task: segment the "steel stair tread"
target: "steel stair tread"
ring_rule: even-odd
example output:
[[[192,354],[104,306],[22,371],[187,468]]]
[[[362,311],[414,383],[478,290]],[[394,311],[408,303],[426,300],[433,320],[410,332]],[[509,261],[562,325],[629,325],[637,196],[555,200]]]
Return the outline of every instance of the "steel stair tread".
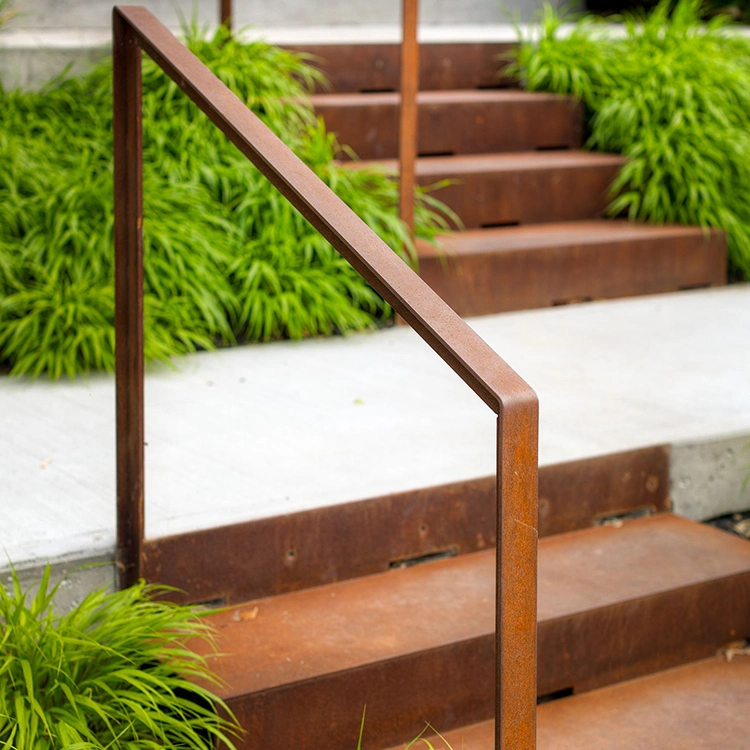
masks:
[[[417,97],[417,154],[426,157],[442,155],[527,152],[543,149],[581,149],[583,142],[583,108],[580,102],[569,97],[507,89],[503,90],[452,90],[420,92]],[[399,151],[399,120],[400,98],[398,94],[385,92],[357,94],[335,93],[312,96],[312,102],[317,116],[322,117],[329,131],[335,133],[339,142],[347,145],[360,159],[373,160],[395,158]],[[346,159],[347,150],[339,155]]]
[[[537,718],[537,750],[673,750],[743,750],[748,747],[747,724],[743,720],[750,702],[750,657],[738,656],[729,663],[721,656],[712,658],[580,695],[560,699],[539,706]],[[453,749],[494,750],[494,722],[488,721],[445,733],[444,737]],[[435,750],[447,750],[447,745],[441,739],[429,737]],[[402,744],[391,750],[402,750]]]
[[[572,149],[563,150],[537,151],[421,157],[416,160],[415,170],[418,177],[429,178],[438,178],[449,174],[458,177],[466,175],[490,172],[494,173],[562,169],[584,169],[604,167],[618,167],[626,163],[626,158],[617,155]],[[375,167],[379,166],[386,171],[396,173],[398,169],[398,162],[394,159],[364,160],[345,163],[350,168],[355,169]]]
[[[708,235],[702,228],[693,226],[659,225],[632,222],[624,219],[594,219],[588,220],[474,229],[438,236],[435,244],[418,239],[417,248],[419,258],[438,257],[443,254],[453,254],[459,256],[479,255],[489,253],[560,247],[574,245],[602,245],[615,242],[635,242],[656,239],[666,241],[675,238],[703,238]]]
[[[224,699],[348,670],[494,634],[494,551],[485,551],[246,603],[210,617],[219,631],[217,646],[220,656],[213,655],[208,647],[199,646],[226,685],[219,691]],[[628,522],[620,527],[597,527],[541,539],[539,546],[539,623],[628,601],[750,572],[750,545],[716,530],[667,514]]]

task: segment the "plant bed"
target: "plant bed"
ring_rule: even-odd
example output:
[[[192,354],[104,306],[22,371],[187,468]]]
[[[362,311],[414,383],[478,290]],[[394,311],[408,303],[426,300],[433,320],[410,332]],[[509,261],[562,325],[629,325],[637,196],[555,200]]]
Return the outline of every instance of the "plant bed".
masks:
[[[696,0],[662,1],[645,19],[627,18],[622,39],[603,34],[598,20],[589,16],[578,21],[569,34],[560,34],[563,20],[549,5],[544,12],[539,41],[521,43],[513,68],[527,89],[571,94],[582,99],[588,111],[589,148],[625,155],[628,160],[613,184],[610,213],[659,224],[672,223],[722,229],[727,233],[730,278],[750,278],[750,134],[747,129],[747,114],[750,109],[750,40],[732,32],[724,15],[704,24],[701,18],[702,5]]]
[[[205,685],[216,684],[204,660],[187,646],[190,639],[211,638],[211,630],[195,608],[154,600],[164,590],[141,583],[116,593],[92,592],[68,613],[58,617],[51,611],[56,588],[49,589],[50,569],[48,565],[35,596],[29,601],[29,592],[23,592],[14,572],[11,593],[0,587],[0,746],[17,750],[52,750],[64,748],[127,750],[170,747],[188,750],[213,750],[219,740],[227,750],[234,748],[231,737],[239,730],[225,706]]]
[[[179,353],[238,343],[343,333],[381,324],[392,316],[387,305],[152,62],[143,60],[145,302],[146,358],[166,360]],[[61,376],[114,367],[114,339],[111,61],[100,64],[84,77],[53,81],[40,92],[0,91],[0,344],[0,365],[15,374]],[[223,29],[209,42],[194,28],[187,35],[188,46],[347,203],[401,256],[410,261],[414,254],[407,231],[397,216],[397,183],[373,169],[347,170],[332,161],[339,146],[312,113],[305,95],[320,75],[298,56],[261,42],[242,44],[227,37]],[[435,202],[422,192],[417,203],[417,236],[430,238],[446,226]]]

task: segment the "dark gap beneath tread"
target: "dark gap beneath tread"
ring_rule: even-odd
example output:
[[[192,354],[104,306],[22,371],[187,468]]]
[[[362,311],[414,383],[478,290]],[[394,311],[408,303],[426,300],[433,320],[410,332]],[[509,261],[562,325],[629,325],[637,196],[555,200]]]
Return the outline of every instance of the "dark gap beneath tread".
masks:
[[[394,560],[389,563],[389,569],[398,569],[410,567],[416,565],[453,557],[457,556],[458,552],[456,546],[449,549],[437,552],[400,560]]]
[[[421,151],[417,153],[419,158],[444,157],[454,156],[456,154],[452,151],[423,152]]]
[[[566,305],[584,303],[593,301],[593,297],[584,296],[584,297],[556,300],[552,300],[552,306],[562,306]]]
[[[568,687],[537,697],[537,705],[551,702],[563,698],[572,696],[574,692],[573,687]]]
[[[511,221],[507,222],[484,223],[480,224],[480,228],[485,229],[517,226],[521,225],[519,221]]]
[[[655,513],[655,508],[649,505],[626,512],[615,514],[611,514],[594,519],[593,526],[620,526],[625,522],[650,516]]]

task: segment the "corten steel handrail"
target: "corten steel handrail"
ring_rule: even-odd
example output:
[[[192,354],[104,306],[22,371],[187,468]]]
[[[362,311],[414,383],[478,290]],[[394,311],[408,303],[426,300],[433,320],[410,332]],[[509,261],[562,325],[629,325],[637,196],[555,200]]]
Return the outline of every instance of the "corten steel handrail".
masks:
[[[414,203],[415,169],[417,154],[417,129],[418,115],[417,96],[419,88],[419,45],[417,40],[418,18],[418,0],[402,0],[402,41],[400,51],[400,90],[399,139],[399,174],[400,178],[399,199],[399,216],[413,234],[414,226]],[[219,0],[219,20],[230,32],[232,29],[232,0]]]
[[[399,138],[399,175],[400,179],[399,200],[399,216],[413,234],[414,226],[414,206],[415,166],[417,155],[417,122],[418,118],[417,97],[419,86],[419,47],[417,39],[418,15],[418,0],[402,0],[402,40],[400,52],[400,115]]]
[[[497,473],[496,748],[517,750],[535,748],[536,664],[537,451],[538,403],[534,391],[287,147],[264,124],[145,8],[118,6],[113,11],[114,57],[114,128],[117,457],[117,556],[121,587],[137,581],[142,572],[144,527],[143,296],[141,51],[145,51],[359,273],[498,415]]]

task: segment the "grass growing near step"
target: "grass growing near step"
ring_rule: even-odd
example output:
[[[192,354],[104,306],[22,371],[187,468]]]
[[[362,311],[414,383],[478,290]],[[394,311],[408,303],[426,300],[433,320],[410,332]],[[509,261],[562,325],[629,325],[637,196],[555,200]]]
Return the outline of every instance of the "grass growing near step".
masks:
[[[388,319],[391,311],[378,296],[151,61],[143,59],[144,150],[145,322],[147,358],[165,360],[176,354],[241,342],[323,335],[365,329]],[[14,373],[56,377],[114,367],[113,297],[112,99],[110,62],[104,62],[82,78],[53,82],[40,92],[0,91],[0,366]],[[209,42],[194,30],[188,36],[187,45],[358,214],[397,252],[408,259],[411,245],[404,227],[397,217],[397,186],[388,176],[369,170],[350,171],[331,163],[337,146],[305,102],[305,93],[319,74],[295,55],[261,42],[242,44],[227,37],[223,29]],[[428,238],[444,225],[428,196],[417,207],[417,234]]]
[[[447,750],[454,750],[447,740],[428,723],[422,731],[404,747],[404,750],[410,750],[411,748],[422,747],[426,750],[436,750],[431,742],[423,736],[427,731],[431,731],[444,742],[444,745]],[[366,712],[366,705],[363,710],[357,747],[357,750],[363,750],[363,740]]]
[[[694,224],[726,230],[731,272],[750,280],[750,131],[747,126],[750,109],[750,39],[727,33],[727,17],[717,17],[703,25],[699,0],[662,1],[644,20],[626,18],[624,38],[602,37],[596,19],[587,16],[577,22],[569,35],[560,34],[563,20],[548,4],[543,13],[541,39],[522,43],[514,68],[527,89],[574,95],[583,99],[590,117],[589,147],[625,155],[628,159],[613,185],[612,215],[624,212],[632,219],[663,223]]]
[[[218,739],[230,750],[234,747],[230,737],[238,730],[233,721],[218,717],[217,707],[227,708],[205,688],[191,681],[215,682],[203,659],[185,647],[187,639],[211,637],[209,628],[192,608],[153,600],[159,589],[141,584],[113,594],[93,592],[68,614],[56,617],[51,610],[55,589],[49,589],[50,570],[47,566],[38,592],[31,601],[13,574],[13,590],[9,593],[0,585],[0,747],[15,750],[99,750],[127,750],[171,747],[186,750],[213,750]]]

